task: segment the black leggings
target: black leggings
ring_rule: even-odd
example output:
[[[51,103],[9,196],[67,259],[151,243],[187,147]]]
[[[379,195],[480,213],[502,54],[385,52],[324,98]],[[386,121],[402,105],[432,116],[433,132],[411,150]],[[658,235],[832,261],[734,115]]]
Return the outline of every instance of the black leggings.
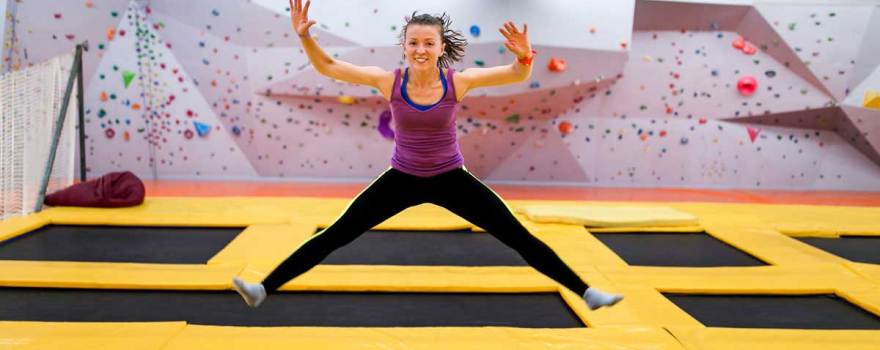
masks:
[[[276,291],[281,285],[313,268],[335,250],[351,242],[365,232],[389,218],[409,207],[427,202],[441,206],[473,224],[482,228],[505,244],[517,251],[529,265],[578,294],[583,295],[588,286],[544,243],[530,234],[517,219],[499,196],[466,170],[461,168],[431,177],[418,177],[390,168],[381,175],[355,198],[341,216],[328,227],[310,238],[295,251],[262,282],[268,293]]]

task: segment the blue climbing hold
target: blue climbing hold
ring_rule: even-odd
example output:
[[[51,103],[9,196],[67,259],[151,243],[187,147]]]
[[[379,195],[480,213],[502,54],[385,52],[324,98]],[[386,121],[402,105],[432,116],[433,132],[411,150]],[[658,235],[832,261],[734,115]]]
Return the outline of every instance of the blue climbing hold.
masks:
[[[475,37],[479,37],[481,32],[480,27],[476,25],[472,25],[470,28],[470,34]]]
[[[205,136],[210,132],[211,128],[211,126],[197,121],[193,121],[196,131],[200,137],[204,137]]]

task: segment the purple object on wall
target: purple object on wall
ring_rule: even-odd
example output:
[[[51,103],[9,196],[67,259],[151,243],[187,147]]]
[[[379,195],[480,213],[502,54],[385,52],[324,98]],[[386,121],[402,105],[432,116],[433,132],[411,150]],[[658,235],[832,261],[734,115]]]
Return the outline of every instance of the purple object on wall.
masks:
[[[382,112],[379,118],[379,124],[378,129],[382,136],[389,140],[393,140],[395,135],[393,130],[390,128],[390,124],[392,116],[391,110],[387,110]]]

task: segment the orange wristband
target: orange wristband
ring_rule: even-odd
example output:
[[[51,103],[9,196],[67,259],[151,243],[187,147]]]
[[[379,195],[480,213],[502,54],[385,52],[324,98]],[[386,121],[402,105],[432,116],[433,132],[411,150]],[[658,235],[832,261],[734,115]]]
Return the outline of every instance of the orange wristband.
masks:
[[[531,65],[532,61],[533,61],[534,57],[537,53],[537,51],[535,50],[531,50],[532,55],[531,55],[528,57],[522,58],[518,58],[518,62],[522,64],[523,65],[527,65],[525,66]]]

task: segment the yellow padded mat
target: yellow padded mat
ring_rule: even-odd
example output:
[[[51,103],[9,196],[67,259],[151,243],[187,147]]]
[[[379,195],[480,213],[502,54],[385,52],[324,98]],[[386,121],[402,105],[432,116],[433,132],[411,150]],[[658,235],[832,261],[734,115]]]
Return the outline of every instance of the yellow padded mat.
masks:
[[[546,206],[671,208],[699,219],[673,227],[652,225],[587,228],[579,224],[533,222],[525,215],[517,216],[534,235],[546,243],[587,282],[602,289],[623,293],[627,298],[614,308],[589,312],[580,298],[529,267],[351,266],[322,265],[282,286],[286,290],[448,292],[559,292],[578,317],[592,328],[568,330],[488,328],[287,328],[211,327],[175,324],[170,335],[161,324],[155,332],[113,324],[65,324],[54,333],[55,323],[0,322],[0,344],[17,344],[15,348],[27,348],[19,334],[26,336],[31,348],[52,348],[38,344],[74,343],[66,348],[93,348],[96,341],[114,349],[121,339],[143,339],[140,344],[161,344],[154,348],[214,348],[301,347],[348,349],[545,348],[602,349],[833,348],[872,348],[880,337],[880,331],[815,331],[724,329],[705,327],[662,295],[665,291],[713,294],[835,294],[875,314],[880,314],[880,265],[854,263],[795,240],[790,236],[813,235],[832,237],[844,234],[880,235],[880,208],[696,203],[635,203],[548,201],[509,201],[511,207]],[[247,226],[246,230],[204,265],[178,265],[0,261],[0,286],[180,289],[230,289],[230,278],[236,274],[252,281],[262,278],[318,229],[332,223],[347,206],[351,198],[168,198],[148,198],[143,206],[121,209],[53,208],[31,216],[0,222],[0,237],[6,239],[49,224]],[[655,232],[659,231],[705,233],[771,264],[757,267],[690,268],[630,266],[589,232]],[[411,208],[379,225],[376,229],[399,230],[473,230],[473,234],[486,234],[441,207],[426,205]]]
[[[431,328],[352,328],[341,330],[337,329],[300,327],[296,328],[264,328],[189,326],[164,347],[170,350],[190,350],[228,348],[245,349],[376,349],[403,350],[454,349],[458,350],[563,349],[683,349],[669,334],[661,330],[644,327],[589,329],[535,329],[488,327],[471,328],[455,327]]]
[[[662,206],[651,207],[629,206],[585,206],[563,205],[530,205],[517,207],[516,212],[524,214],[532,221],[546,223],[559,223],[580,225],[594,227],[639,227],[644,226],[657,227],[697,225],[698,221],[696,216],[673,208]]]
[[[669,331],[681,344],[685,349],[694,350],[738,350],[742,349],[757,350],[777,350],[781,349],[820,350],[836,349],[847,350],[868,350],[877,348],[877,332],[861,330],[793,330],[705,328],[669,327]],[[875,342],[866,341],[874,338]]]
[[[0,348],[7,349],[54,349],[77,350],[110,349],[152,350],[164,348],[166,343],[188,326],[185,322],[122,323],[63,323],[41,322],[0,322]]]

